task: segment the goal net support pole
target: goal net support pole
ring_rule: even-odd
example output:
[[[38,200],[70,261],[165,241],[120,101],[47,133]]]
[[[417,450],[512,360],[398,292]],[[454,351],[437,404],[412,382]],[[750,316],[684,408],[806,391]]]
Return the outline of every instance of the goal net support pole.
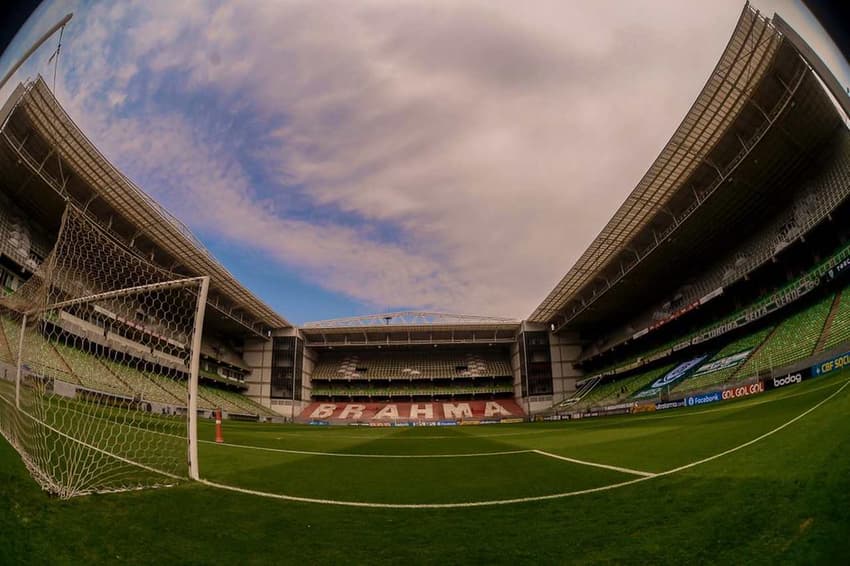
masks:
[[[202,332],[210,280],[209,276],[204,276],[201,281],[195,315],[190,368],[188,407],[188,443],[189,477],[195,481],[199,480],[198,443],[197,427],[198,423],[198,385]]]

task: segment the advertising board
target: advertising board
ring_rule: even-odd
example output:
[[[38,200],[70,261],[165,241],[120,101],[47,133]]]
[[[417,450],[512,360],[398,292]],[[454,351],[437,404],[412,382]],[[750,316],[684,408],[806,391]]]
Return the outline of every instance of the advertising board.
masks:
[[[664,402],[660,402],[655,404],[656,411],[660,411],[670,409],[684,407],[685,405],[685,400],[681,399],[683,400],[679,400]]]
[[[848,367],[850,367],[850,352],[845,352],[845,353],[824,361],[811,367],[811,376],[815,377]]]
[[[804,369],[786,374],[781,376],[777,376],[765,379],[764,384],[766,390],[770,390],[801,383],[802,381],[811,377],[811,368],[804,368]]]
[[[712,392],[691,396],[690,396],[685,399],[685,404],[689,407],[697,406],[720,401],[724,398],[721,391],[714,391]]]
[[[722,399],[727,400],[734,399],[751,395],[762,393],[765,389],[763,382],[757,382],[755,383],[727,389],[722,392]]]

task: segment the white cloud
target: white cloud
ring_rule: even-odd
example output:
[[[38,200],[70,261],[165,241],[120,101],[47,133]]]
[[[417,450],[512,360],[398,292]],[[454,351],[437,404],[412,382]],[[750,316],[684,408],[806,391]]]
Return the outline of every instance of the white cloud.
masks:
[[[159,1],[133,4],[98,4],[82,11],[66,56],[68,77],[60,91],[76,119],[111,157],[145,181],[143,185],[197,230],[216,225],[219,237],[258,249],[324,287],[381,307],[420,306],[486,314],[527,315],[576,259],[642,175],[694,99],[725,45],[741,7],[739,0],[697,4],[668,0],[652,2],[537,2],[520,7],[514,2],[337,2],[220,3]],[[151,97],[166,87],[184,97],[212,94],[235,114],[246,109],[269,127],[267,138],[251,155],[274,181],[271,186],[254,186],[249,165],[236,159],[212,122]],[[349,216],[345,225],[293,215],[286,204],[293,194]],[[399,242],[377,237],[381,227],[391,227]]]

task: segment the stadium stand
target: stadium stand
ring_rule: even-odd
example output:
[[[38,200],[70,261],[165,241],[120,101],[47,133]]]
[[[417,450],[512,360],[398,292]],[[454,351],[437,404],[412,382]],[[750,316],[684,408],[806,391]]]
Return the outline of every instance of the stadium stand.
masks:
[[[450,349],[438,352],[417,350],[362,351],[344,354],[329,352],[322,355],[316,365],[312,379],[312,399],[318,400],[419,399],[423,400],[500,398],[512,396],[514,391],[512,372],[504,352],[459,350]]]
[[[337,396],[364,397],[400,397],[433,396],[472,395],[491,395],[501,393],[513,393],[513,387],[510,383],[486,386],[459,386],[451,387],[426,384],[399,384],[392,387],[384,387],[352,386],[348,388],[337,385],[329,387],[313,387],[313,397]]]
[[[613,404],[626,400],[632,395],[672,369],[675,365],[672,364],[639,373],[626,378],[599,384],[583,398],[578,405],[584,407],[599,406]]]
[[[331,355],[321,358],[313,373],[313,379],[410,379],[452,379],[462,377],[499,377],[512,375],[511,369],[507,361],[491,354],[471,353],[449,353],[438,355],[419,352],[388,352],[380,354],[366,352],[341,356]]]
[[[41,367],[37,369],[41,374],[51,377],[57,377],[80,385],[79,381],[62,358],[54,348],[43,341],[36,332],[26,332],[24,339],[24,349],[39,349],[43,361]],[[20,338],[20,329],[14,321],[0,315],[0,323],[3,327],[13,364],[17,360],[14,354],[17,350]]]
[[[592,392],[602,379],[602,376],[595,376],[581,381],[577,383],[577,389],[557,404],[558,408],[565,408],[575,405],[581,401],[591,392]]]
[[[3,361],[7,363],[14,363],[11,347],[6,336],[5,323],[5,318],[0,315],[0,361]]]
[[[727,381],[765,340],[773,330],[772,325],[734,341],[722,349],[703,365],[708,365],[742,352],[748,352],[746,359],[734,365],[700,375],[694,375],[684,380],[672,389],[677,393],[691,392],[719,385]],[[698,369],[695,373],[700,374]]]
[[[697,344],[717,337],[732,329],[755,322],[777,308],[777,305],[785,305],[795,302],[819,285],[823,277],[837,266],[846,262],[850,257],[850,245],[844,245],[832,255],[780,288],[761,296],[753,302],[740,308],[716,321],[683,335],[677,335],[661,345],[629,357],[624,361],[618,361],[600,370],[595,371],[592,375],[612,375],[622,373],[669,356],[684,345]]]
[[[850,340],[850,290],[846,289],[838,292],[834,306],[827,320],[822,337],[819,343],[818,351],[822,351],[830,349]]]
[[[791,316],[782,322],[764,343],[734,375],[734,379],[742,379],[758,374],[767,369],[781,367],[795,361],[806,357],[812,354],[823,330],[834,296],[829,295],[810,306]]]
[[[177,407],[185,407],[187,393],[185,384],[176,382],[152,372],[143,372],[116,360],[90,354],[81,349],[65,344],[47,342],[36,332],[28,332],[25,338],[25,348],[38,348],[45,362],[42,368],[31,368],[43,375],[78,385],[88,390],[124,398],[152,401]],[[206,410],[221,408],[229,414],[252,416],[277,416],[274,412],[237,393],[199,383],[199,408]],[[14,364],[15,357],[13,353],[20,335],[20,330],[14,321],[5,316],[0,316],[0,359]],[[120,359],[130,359],[123,353],[112,353]]]
[[[26,215],[7,198],[4,194],[0,191],[0,255],[6,255],[20,265],[32,271],[36,270],[49,252],[50,246],[47,236],[29,221]]]
[[[821,158],[819,166],[813,167],[811,175],[803,178],[789,205],[772,218],[753,235],[742,241],[740,245],[709,265],[701,274],[690,278],[661,303],[653,305],[619,329],[611,333],[603,345],[597,345],[596,353],[601,353],[633,336],[636,329],[651,328],[660,322],[674,318],[681,309],[693,308],[700,300],[719,288],[727,287],[736,283],[776,257],[779,253],[828,217],[850,194],[850,138],[844,130],[836,133],[829,148]]]

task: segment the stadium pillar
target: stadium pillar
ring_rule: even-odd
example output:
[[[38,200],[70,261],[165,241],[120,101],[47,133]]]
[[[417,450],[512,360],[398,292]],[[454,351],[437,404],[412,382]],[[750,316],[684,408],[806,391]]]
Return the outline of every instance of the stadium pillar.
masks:
[[[190,367],[188,414],[188,442],[189,476],[191,480],[199,480],[198,447],[198,436],[197,432],[198,418],[197,410],[198,404],[198,386],[200,355],[205,309],[209,287],[210,276],[203,276],[201,282],[196,307]]]

